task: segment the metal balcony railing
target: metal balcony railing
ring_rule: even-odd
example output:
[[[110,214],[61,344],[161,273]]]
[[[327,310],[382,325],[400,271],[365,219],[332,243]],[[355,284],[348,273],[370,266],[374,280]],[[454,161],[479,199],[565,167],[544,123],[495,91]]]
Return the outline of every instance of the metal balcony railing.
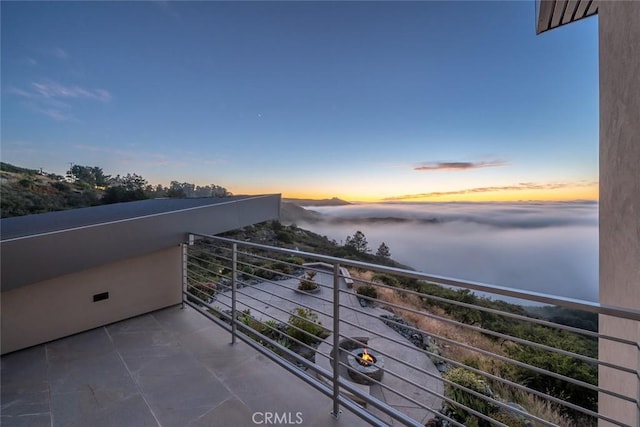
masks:
[[[638,342],[598,332],[598,316],[603,315],[640,322],[640,312],[550,295],[434,276],[407,270],[206,235],[193,235],[183,247],[183,301],[231,332],[232,343],[240,339],[333,399],[333,415],[338,416],[341,405],[373,425],[387,425],[392,422],[418,426],[595,426],[600,421],[621,426],[629,425],[598,412],[598,399],[604,396],[639,409],[639,393],[628,395],[598,386],[598,370],[605,369],[638,379],[638,369],[608,362],[598,355],[598,344],[607,340],[638,354]],[[363,360],[363,349],[376,358],[375,364]],[[504,297],[518,298],[518,305],[503,301]]]

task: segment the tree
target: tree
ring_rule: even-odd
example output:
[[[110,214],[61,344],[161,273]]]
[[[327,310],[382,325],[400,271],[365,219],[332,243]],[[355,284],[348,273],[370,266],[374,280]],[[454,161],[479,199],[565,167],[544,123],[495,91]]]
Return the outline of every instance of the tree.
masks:
[[[172,187],[167,190],[166,195],[167,197],[172,198],[185,198],[187,197],[184,190],[181,188],[172,186]]]
[[[225,188],[214,184],[202,186],[197,186],[194,184],[186,182],[171,181],[169,188],[167,190],[167,197],[174,197],[226,197],[231,196],[231,193]]]
[[[110,176],[104,174],[102,168],[95,166],[94,167],[77,165],[73,165],[67,173],[67,175],[70,175],[76,178],[78,181],[87,183],[92,186],[105,186],[110,178]]]
[[[196,186],[194,194],[195,197],[227,197],[231,195],[226,188],[213,184],[209,185],[203,186]]]
[[[72,176],[79,181],[87,183],[91,185],[95,185],[95,177],[92,168],[90,167],[78,165],[73,165],[67,173],[67,174]]]
[[[147,199],[148,197],[145,191],[148,183],[142,176],[135,174],[128,174],[124,177],[118,175],[110,180],[109,185],[101,201],[106,204]]]
[[[169,188],[167,192],[168,197],[184,198],[185,197],[193,197],[194,193],[195,185],[190,183],[186,182],[171,181]]]
[[[377,257],[385,259],[389,259],[391,256],[390,250],[388,246],[383,241],[378,248],[376,254]]]
[[[359,253],[366,253],[370,252],[367,241],[365,236],[362,232],[358,230],[354,234],[353,236],[347,236],[346,240],[345,247],[350,248],[354,250]]]
[[[94,166],[92,169],[92,172],[95,179],[95,185],[98,186],[106,186],[108,182],[111,177],[109,175],[105,175],[101,167]]]

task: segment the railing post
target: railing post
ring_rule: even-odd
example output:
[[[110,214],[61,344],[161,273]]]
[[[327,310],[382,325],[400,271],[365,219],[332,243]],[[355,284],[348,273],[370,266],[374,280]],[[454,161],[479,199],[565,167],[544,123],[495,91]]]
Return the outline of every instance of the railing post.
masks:
[[[340,339],[339,324],[340,320],[339,315],[339,297],[340,293],[339,284],[339,280],[340,264],[334,264],[333,279],[333,358],[332,362],[333,368],[333,394],[332,398],[333,402],[332,415],[336,418],[340,415],[339,402],[339,395],[340,391],[339,382],[340,352]]]
[[[184,309],[185,305],[186,292],[188,291],[188,276],[187,272],[188,264],[187,262],[188,258],[188,246],[185,242],[181,244],[182,260],[182,281],[181,304],[181,308]],[[190,243],[193,235],[189,235],[189,241]]]
[[[231,318],[232,332],[232,339],[231,343],[235,345],[236,339],[237,328],[236,321],[237,323],[236,312],[236,305],[237,299],[236,295],[237,283],[237,243],[233,243],[232,246],[232,291],[231,312],[232,320]]]

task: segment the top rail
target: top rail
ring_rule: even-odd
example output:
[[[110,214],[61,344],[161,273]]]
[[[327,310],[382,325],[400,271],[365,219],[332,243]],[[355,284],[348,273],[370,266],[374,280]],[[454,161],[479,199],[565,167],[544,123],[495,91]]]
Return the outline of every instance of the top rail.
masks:
[[[242,242],[242,246],[271,251],[290,255],[307,256],[332,264],[336,264],[386,273],[393,274],[437,284],[462,288],[546,304],[559,306],[636,321],[640,321],[640,310],[605,305],[595,302],[531,291],[514,289],[508,287],[488,284],[472,281],[467,281],[392,267],[345,259],[319,254],[277,247],[251,242]],[[237,240],[216,236],[198,233],[190,233],[191,235],[232,244],[237,242]]]

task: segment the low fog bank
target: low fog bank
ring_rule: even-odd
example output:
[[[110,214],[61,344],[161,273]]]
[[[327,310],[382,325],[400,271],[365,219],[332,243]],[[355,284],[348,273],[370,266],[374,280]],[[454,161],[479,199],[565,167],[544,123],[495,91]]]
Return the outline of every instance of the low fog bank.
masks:
[[[581,202],[495,203],[396,203],[351,205],[334,207],[326,206],[307,207],[307,209],[323,214],[326,221],[342,223],[367,221],[378,222],[382,221],[395,222],[413,221],[427,223],[467,222],[503,228],[533,228],[575,225],[597,226],[598,220],[597,213],[597,206],[596,202],[580,201]]]
[[[598,300],[598,237],[597,204],[592,202],[573,202],[569,203],[508,203],[384,204],[310,208],[323,214],[323,220],[308,222],[298,222],[298,225],[343,243],[346,237],[358,230],[364,232],[373,252],[383,240],[390,247],[393,258],[425,273],[469,280],[594,301]]]

